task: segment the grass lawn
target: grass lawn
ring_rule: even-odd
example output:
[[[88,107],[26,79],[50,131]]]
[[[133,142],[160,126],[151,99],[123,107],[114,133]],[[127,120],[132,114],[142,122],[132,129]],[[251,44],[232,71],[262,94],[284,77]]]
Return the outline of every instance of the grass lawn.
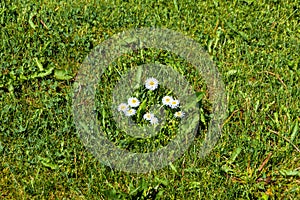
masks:
[[[240,0],[228,1],[221,0],[192,2],[187,0],[160,1],[92,1],[88,0],[42,1],[36,2],[28,0],[5,0],[0,2],[0,174],[0,199],[296,199],[300,198],[300,136],[299,132],[300,112],[300,5],[298,0]],[[201,101],[202,128],[192,144],[183,156],[165,168],[144,174],[127,173],[112,169],[101,163],[85,147],[77,133],[72,112],[72,95],[75,78],[83,61],[92,49],[115,34],[133,28],[162,27],[183,33],[199,43],[212,57],[221,75],[226,88],[228,103],[228,115],[224,122],[222,135],[213,150],[203,159],[198,158],[196,153],[200,146],[211,114],[209,101],[206,94]],[[196,92],[207,94],[207,89],[200,76],[189,71],[191,66],[181,58],[171,53],[154,49],[146,49],[122,56],[103,74],[98,90],[100,95],[110,103],[109,95],[105,91],[112,90],[115,82],[119,80],[118,73],[112,69],[126,70],[145,63],[156,62],[169,65],[187,77]],[[109,128],[103,127],[112,141],[120,147],[130,149],[135,152],[145,152],[143,145],[153,150],[168,142],[177,126],[164,128],[167,135],[161,134],[152,141],[141,141],[133,140],[114,127],[109,112],[101,101],[96,111],[104,124],[112,124]]]

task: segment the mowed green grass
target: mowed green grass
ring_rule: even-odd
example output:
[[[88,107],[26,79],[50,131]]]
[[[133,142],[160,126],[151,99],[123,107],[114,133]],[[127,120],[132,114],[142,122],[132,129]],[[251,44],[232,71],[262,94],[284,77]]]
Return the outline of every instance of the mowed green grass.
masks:
[[[298,1],[264,1],[238,0],[230,2],[220,1],[125,1],[56,1],[50,0],[37,3],[28,0],[22,1],[12,1],[6,0],[0,2],[0,56],[1,60],[0,71],[0,199],[7,199],[296,199],[300,197],[300,138],[299,134],[300,108],[300,52],[300,7]],[[114,34],[133,28],[140,27],[162,27],[181,32],[197,41],[213,58],[225,84],[228,98],[228,116],[224,123],[222,136],[211,153],[203,159],[198,159],[196,153],[200,143],[196,141],[181,158],[166,168],[146,174],[134,174],[117,171],[102,164],[85,148],[76,132],[72,114],[72,84],[83,60],[93,48]],[[160,62],[167,63],[167,57],[162,57]],[[177,58],[171,58],[175,64]],[[131,63],[136,64],[134,58]]]

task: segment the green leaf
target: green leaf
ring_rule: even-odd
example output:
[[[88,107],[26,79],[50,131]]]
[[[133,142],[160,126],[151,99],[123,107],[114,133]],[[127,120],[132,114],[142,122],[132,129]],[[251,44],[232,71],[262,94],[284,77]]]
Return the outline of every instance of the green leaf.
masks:
[[[222,171],[223,171],[227,173],[229,172],[233,172],[233,169],[231,168],[227,165],[224,165],[221,167]]]
[[[138,89],[140,87],[142,74],[143,69],[141,66],[137,69],[136,76],[136,81],[137,83],[134,87],[134,89]]]
[[[0,152],[1,154],[4,149],[4,146],[2,144],[0,140]]]
[[[155,177],[155,179],[159,184],[163,184],[165,186],[169,185],[169,184],[168,180],[164,180],[157,177]]]
[[[54,169],[58,169],[59,168],[57,164],[50,163],[44,162],[46,161],[41,161],[42,164],[46,167],[50,168],[54,170]]]
[[[225,73],[227,76],[230,76],[235,74],[239,71],[235,70],[230,70]]]
[[[178,174],[178,172],[175,166],[171,163],[169,163],[169,165],[173,171],[177,174]]]
[[[103,105],[102,106],[102,113],[101,111],[102,117],[102,126],[105,127],[105,123],[106,124],[105,122],[106,116],[106,111]]]
[[[177,0],[173,0],[176,11],[179,11],[179,6],[178,8]]]
[[[205,92],[196,92],[197,100],[197,102],[200,102],[203,98],[205,96]]]
[[[140,187],[139,187],[135,188],[135,189],[131,191],[129,195],[135,195],[140,189]]]
[[[200,120],[205,126],[206,124],[205,116],[203,112],[201,112],[200,116]]]
[[[239,148],[236,148],[232,154],[229,162],[232,163],[236,160],[237,156],[241,153],[242,148],[238,147]]]
[[[194,182],[190,182],[189,185],[190,186],[189,189],[200,188],[201,186],[201,182],[192,181]]]
[[[48,69],[42,73],[36,73],[30,76],[30,79],[39,78],[41,78],[47,76],[51,74],[54,68],[55,67],[53,67]]]
[[[296,170],[280,170],[280,173],[285,176],[300,176],[300,171]]]
[[[49,158],[45,158],[38,156],[40,157],[38,157],[42,164],[46,167],[53,169],[58,169],[59,166],[56,164],[50,163],[50,159]]]
[[[73,77],[70,73],[70,72],[66,70],[56,69],[55,68],[54,75],[57,80],[69,80],[73,78]]]
[[[292,132],[290,141],[291,141],[292,143],[295,138],[298,132],[299,126],[298,121],[297,119]]]
[[[147,99],[145,99],[139,106],[138,111],[137,109],[138,114],[139,114],[145,110],[147,103]]]
[[[32,18],[37,14],[35,13],[31,13],[28,21],[30,26],[34,29],[36,28],[35,24],[33,23]]]
[[[41,161],[46,162],[50,162],[50,159],[48,158],[46,158],[38,156],[38,159]]]
[[[42,65],[37,58],[34,58],[37,65],[40,71],[43,71],[44,69]]]

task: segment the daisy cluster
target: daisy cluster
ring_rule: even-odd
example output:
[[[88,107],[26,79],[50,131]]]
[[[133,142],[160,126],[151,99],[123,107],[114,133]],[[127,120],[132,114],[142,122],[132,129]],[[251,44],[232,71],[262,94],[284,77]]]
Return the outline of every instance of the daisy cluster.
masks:
[[[127,116],[129,117],[135,115],[140,104],[141,103],[139,99],[135,97],[132,97],[128,98],[127,103],[123,103],[119,104],[118,109],[118,111],[124,113],[126,117]],[[174,98],[171,96],[164,96],[161,101],[163,105],[168,107],[172,109],[176,109],[179,108],[180,102],[179,100]],[[153,91],[157,89],[159,84],[158,80],[152,77],[148,78],[145,82],[145,88],[149,90]],[[148,121],[152,124],[158,124],[159,120],[158,119],[153,113],[148,112],[143,115],[143,119]],[[183,118],[185,114],[183,111],[176,111],[173,115],[177,118]]]

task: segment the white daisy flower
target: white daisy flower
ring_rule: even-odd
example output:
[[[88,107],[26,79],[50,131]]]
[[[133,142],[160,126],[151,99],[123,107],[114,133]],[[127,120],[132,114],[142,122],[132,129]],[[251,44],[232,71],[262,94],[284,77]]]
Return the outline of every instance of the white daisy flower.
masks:
[[[175,112],[174,116],[178,118],[183,118],[185,115],[185,113],[181,111],[176,111],[178,112]]]
[[[148,78],[145,82],[145,87],[148,89],[153,91],[154,90],[158,87],[158,82],[159,84],[158,80],[152,77],[150,78]]]
[[[158,124],[159,120],[158,122],[158,118],[154,117],[152,117],[150,121],[151,124],[153,125]]]
[[[130,97],[128,100],[128,105],[132,107],[138,107],[140,103],[140,102],[137,98],[133,97]]]
[[[177,108],[179,105],[180,101],[178,100],[172,100],[169,106],[172,108]]]
[[[170,96],[167,96],[163,97],[162,101],[163,105],[165,105],[170,106],[172,101],[173,101],[173,98]]]
[[[124,112],[128,110],[129,106],[125,103],[121,103],[120,105],[119,103],[118,110],[120,113],[121,111]]]
[[[146,120],[151,121],[152,118],[154,118],[154,115],[153,114],[148,112],[149,113],[144,114],[143,118]]]
[[[136,110],[134,109],[129,109],[125,111],[125,115],[128,116],[132,116],[136,114]]]

